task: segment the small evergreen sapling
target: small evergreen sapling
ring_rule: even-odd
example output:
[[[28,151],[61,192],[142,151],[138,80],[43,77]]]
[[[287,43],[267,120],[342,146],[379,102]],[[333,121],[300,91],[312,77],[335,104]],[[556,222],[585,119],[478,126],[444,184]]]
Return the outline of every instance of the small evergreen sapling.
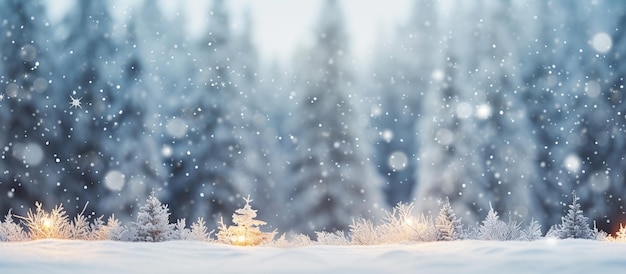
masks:
[[[594,221],[594,230],[593,228],[594,239],[600,241],[606,241],[610,236],[609,234],[604,231],[597,229],[597,228]]]
[[[106,228],[107,234],[107,239],[117,241],[124,241],[122,240],[130,241],[130,236],[128,230],[125,226],[122,226],[121,222],[113,215],[112,214],[107,221]]]
[[[556,228],[556,234],[559,238],[563,239],[570,238],[591,239],[595,239],[595,233],[589,226],[588,222],[589,222],[588,218],[584,216],[582,211],[578,202],[579,199],[573,191],[573,200],[571,205],[569,205],[569,209],[567,215],[562,218],[562,224]]]
[[[495,240],[500,241],[515,240],[519,240],[521,236],[520,227],[520,223],[511,220],[507,223],[499,219],[498,213],[490,205],[490,210],[486,218],[483,222],[483,225],[479,229],[479,239],[484,240]]]
[[[460,240],[464,238],[463,227],[460,218],[457,218],[451,206],[448,198],[446,196],[446,200],[438,215],[436,219],[435,224],[437,231],[437,240],[442,241]]]
[[[170,214],[167,205],[162,204],[157,198],[154,191],[153,191],[148,198],[145,204],[141,206],[137,215],[137,222],[134,223],[137,235],[137,241],[156,242],[171,240],[174,234],[174,225],[169,223],[169,218]]]
[[[523,240],[528,241],[532,241],[540,239],[542,236],[541,228],[541,224],[537,221],[533,219],[530,223],[528,227],[521,231],[521,235],[520,239]]]
[[[19,224],[13,222],[12,214],[10,209],[5,218],[4,222],[0,222],[0,242],[5,241],[13,242],[14,241],[23,241],[28,239],[27,235]]]
[[[208,232],[204,222],[203,218],[199,217],[196,222],[192,223],[191,228],[186,228],[186,220],[183,218],[178,220],[175,226],[175,234],[172,239],[190,241],[194,241],[211,242],[210,234],[214,231]]]
[[[189,237],[190,233],[190,229],[186,228],[186,220],[187,219],[183,218],[182,219],[178,219],[175,225],[174,230],[174,234],[173,234],[171,239],[174,240],[187,240]]]
[[[192,223],[188,237],[188,240],[197,241],[212,242],[211,235],[214,231],[207,232],[207,228],[204,219],[201,217],[199,217],[196,222]]]
[[[118,220],[113,213],[107,220],[106,225],[102,220],[102,216],[97,219],[92,226],[92,234],[91,238],[95,240],[102,240],[125,241],[130,241],[135,239],[130,239],[127,227],[122,226],[119,220]]]
[[[482,240],[503,240],[506,229],[506,225],[503,221],[499,220],[498,213],[490,205],[490,209],[485,219],[479,229],[479,238]]]
[[[219,242],[242,246],[251,246],[272,241],[277,231],[271,232],[264,232],[260,231],[259,226],[267,224],[266,222],[255,219],[257,210],[252,209],[250,205],[251,200],[249,196],[244,199],[246,203],[243,208],[237,209],[232,216],[232,220],[235,226],[226,226],[223,222],[223,218],[219,222],[219,232],[216,234]]]
[[[625,242],[626,242],[626,227],[622,226],[624,225],[620,223],[620,229],[616,232],[614,237],[609,235],[606,235],[603,240],[606,241]]]

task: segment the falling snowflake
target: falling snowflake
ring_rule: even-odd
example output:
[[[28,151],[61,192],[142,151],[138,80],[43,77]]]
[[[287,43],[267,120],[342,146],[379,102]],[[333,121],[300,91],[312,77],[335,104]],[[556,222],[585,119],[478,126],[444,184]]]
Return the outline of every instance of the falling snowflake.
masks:
[[[80,102],[82,98],[83,97],[79,98],[74,98],[74,97],[70,95],[70,100],[71,98],[70,104],[70,108],[74,107],[75,108],[81,108],[82,110],[81,102]]]
[[[0,94],[0,102],[3,101],[4,101],[5,97],[5,95],[4,94]]]

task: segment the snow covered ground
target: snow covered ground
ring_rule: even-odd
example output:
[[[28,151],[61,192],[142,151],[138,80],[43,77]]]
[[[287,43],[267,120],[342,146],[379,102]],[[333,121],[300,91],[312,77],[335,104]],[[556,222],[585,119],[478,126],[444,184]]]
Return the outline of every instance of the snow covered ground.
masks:
[[[595,273],[622,273],[626,268],[626,244],[585,240],[559,240],[547,239],[531,242],[462,241],[393,245],[369,246],[310,246],[295,248],[255,247],[239,247],[211,243],[180,241],[153,243],[53,240],[48,239],[28,242],[0,243],[0,273],[418,273],[440,273],[444,272],[465,273]]]

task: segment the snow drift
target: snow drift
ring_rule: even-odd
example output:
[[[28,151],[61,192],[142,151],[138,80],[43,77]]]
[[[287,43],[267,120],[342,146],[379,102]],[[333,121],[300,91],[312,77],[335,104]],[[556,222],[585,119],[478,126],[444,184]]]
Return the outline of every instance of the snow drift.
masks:
[[[0,243],[0,273],[215,273],[414,273],[418,272],[431,273],[452,272],[461,273],[589,273],[601,271],[607,273],[618,273],[626,269],[626,244],[621,243],[571,239],[564,240],[548,239],[530,242],[464,241],[368,246],[329,246],[317,245],[295,248],[257,247],[242,247],[211,243],[184,241],[159,242],[161,243],[97,241],[80,241],[47,239],[38,241]]]

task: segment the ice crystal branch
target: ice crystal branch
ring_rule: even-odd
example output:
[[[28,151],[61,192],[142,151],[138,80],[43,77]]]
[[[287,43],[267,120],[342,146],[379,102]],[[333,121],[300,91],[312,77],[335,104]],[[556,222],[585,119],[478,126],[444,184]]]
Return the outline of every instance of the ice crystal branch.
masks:
[[[28,231],[29,238],[34,240],[38,239],[51,238],[65,239],[69,238],[70,232],[70,225],[65,210],[61,204],[58,205],[48,213],[43,210],[41,203],[37,202],[35,204],[36,208],[34,212],[30,209],[29,210],[26,217],[20,216],[16,216],[23,221],[22,222]]]

